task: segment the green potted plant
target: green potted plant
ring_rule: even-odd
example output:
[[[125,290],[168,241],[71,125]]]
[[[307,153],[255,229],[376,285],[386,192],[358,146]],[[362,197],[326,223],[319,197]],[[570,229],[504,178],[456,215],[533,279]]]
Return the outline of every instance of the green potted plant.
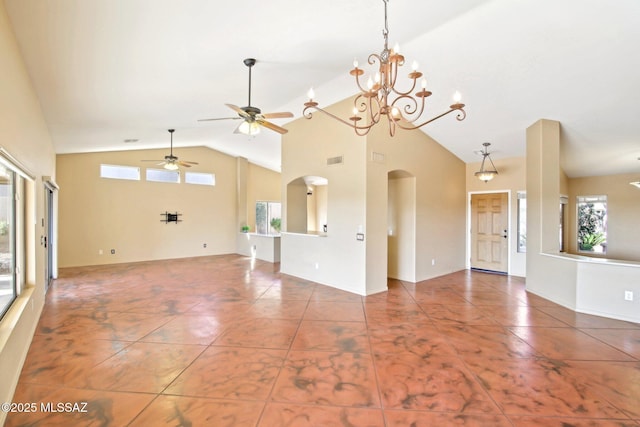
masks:
[[[590,251],[596,246],[601,245],[605,240],[604,234],[600,232],[589,234],[584,235],[580,243],[580,249]]]
[[[243,225],[241,228],[241,231],[244,233],[248,233],[250,229],[251,228],[247,225]]]
[[[275,218],[275,217],[271,219],[270,224],[273,229],[277,231],[276,232],[280,233],[281,227],[281,218]]]

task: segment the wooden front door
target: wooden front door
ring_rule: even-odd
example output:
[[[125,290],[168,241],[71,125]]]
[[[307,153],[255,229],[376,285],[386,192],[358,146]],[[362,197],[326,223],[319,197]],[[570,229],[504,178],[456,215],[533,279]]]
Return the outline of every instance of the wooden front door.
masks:
[[[471,258],[470,267],[478,269],[489,270],[504,273],[508,273],[508,193],[491,193],[489,194],[471,194]]]

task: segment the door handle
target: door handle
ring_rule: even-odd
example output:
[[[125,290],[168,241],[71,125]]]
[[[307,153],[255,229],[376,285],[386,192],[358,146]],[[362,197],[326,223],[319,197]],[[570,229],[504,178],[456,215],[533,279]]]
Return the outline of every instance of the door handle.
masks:
[[[501,236],[506,239],[508,236],[506,228],[504,231],[503,229],[504,234]]]

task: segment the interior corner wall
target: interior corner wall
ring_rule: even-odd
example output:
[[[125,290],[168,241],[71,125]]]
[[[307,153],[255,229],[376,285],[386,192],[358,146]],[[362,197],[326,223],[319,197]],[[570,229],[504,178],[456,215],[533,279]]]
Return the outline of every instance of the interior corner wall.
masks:
[[[250,217],[248,204],[249,180],[249,163],[247,159],[243,157],[236,157],[236,216],[237,216],[235,229],[239,232],[243,226],[251,226],[249,217]]]
[[[36,92],[32,85],[12,30],[6,11],[4,2],[0,2],[0,67],[2,74],[0,81],[0,130],[4,138],[0,144],[9,154],[23,165],[36,179],[28,185],[26,197],[27,215],[25,219],[26,231],[26,266],[27,270],[25,288],[0,321],[0,370],[2,377],[0,384],[0,402],[11,402],[15,387],[43,306],[45,297],[45,266],[46,260],[44,248],[40,243],[40,237],[46,233],[41,223],[45,215],[45,198],[42,177],[47,176],[56,179],[55,160],[54,149]],[[5,422],[6,412],[0,411],[0,426]]]
[[[357,231],[366,229],[366,164],[365,160],[366,140],[355,135],[352,129],[326,116],[320,112],[316,112],[311,119],[301,118],[287,124],[288,133],[282,136],[282,171],[283,229],[281,237],[281,272],[363,295],[367,293],[365,255],[365,243],[356,239]],[[328,228],[326,234],[306,234],[297,229],[292,230],[288,217],[289,203],[287,189],[289,183],[305,176],[323,177],[327,179],[327,212],[326,221]],[[351,113],[352,100],[346,100],[327,108],[336,115],[347,116]],[[342,156],[343,163],[328,165],[327,159]]]
[[[526,158],[527,222],[526,284],[527,290],[572,309],[576,308],[576,286],[577,266],[574,261],[552,256],[558,253],[558,215],[561,177],[560,162],[560,122],[542,119],[529,127],[526,132],[527,144]]]
[[[140,159],[161,158],[167,153],[163,150],[122,151],[57,155],[59,194],[59,262],[61,267],[108,264],[234,253],[236,249],[237,225],[237,167],[235,158],[204,147],[180,148],[178,156],[200,162],[191,171],[215,174],[216,186],[151,182],[144,180],[145,168],[141,168],[141,181],[132,181],[100,178],[100,163],[141,167]],[[181,222],[175,223],[162,222],[164,212],[179,213]]]
[[[480,169],[481,162],[468,163],[466,166],[466,183],[467,193],[500,192],[508,192],[510,195],[510,217],[509,222],[510,226],[509,241],[509,269],[508,274],[522,277],[526,277],[526,253],[521,253],[517,252],[518,244],[518,235],[517,231],[518,217],[518,204],[517,193],[526,190],[526,157],[517,157],[519,158],[493,159],[498,174],[494,179],[485,183],[477,178],[474,174]],[[470,209],[466,208],[469,214]]]

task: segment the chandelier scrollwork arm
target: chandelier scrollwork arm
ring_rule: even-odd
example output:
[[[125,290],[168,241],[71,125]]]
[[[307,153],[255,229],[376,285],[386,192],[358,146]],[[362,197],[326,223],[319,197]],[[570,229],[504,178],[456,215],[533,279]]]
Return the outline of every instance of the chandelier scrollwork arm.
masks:
[[[389,0],[383,0],[384,6],[384,28],[382,32],[384,40],[384,46],[381,53],[373,53],[368,56],[367,63],[371,66],[377,66],[377,70],[373,75],[368,77],[365,88],[361,79],[366,72],[358,66],[358,62],[354,60],[354,68],[349,72],[354,78],[359,92],[354,101],[353,115],[347,120],[341,118],[320,108],[314,98],[311,90],[309,96],[309,101],[304,104],[303,115],[308,119],[312,118],[312,111],[319,111],[340,122],[353,128],[357,135],[366,135],[372,127],[381,121],[382,116],[387,116],[390,136],[395,136],[396,125],[402,129],[411,130],[417,129],[453,112],[457,112],[456,118],[459,122],[466,118],[465,105],[461,103],[459,93],[454,96],[454,102],[448,111],[427,120],[419,122],[425,110],[425,101],[432,93],[426,89],[426,82],[415,61],[412,65],[412,71],[408,73],[409,87],[406,91],[397,87],[398,77],[400,68],[405,64],[405,59],[397,46],[392,49],[388,48],[388,19],[387,8]],[[422,78],[422,88],[415,93],[419,78]]]

